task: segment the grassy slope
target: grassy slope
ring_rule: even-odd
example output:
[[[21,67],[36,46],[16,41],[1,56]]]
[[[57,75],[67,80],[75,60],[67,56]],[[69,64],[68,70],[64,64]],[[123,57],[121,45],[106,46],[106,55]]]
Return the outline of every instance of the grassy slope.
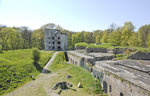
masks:
[[[38,67],[33,64],[32,56],[32,52],[31,49],[23,49],[21,50],[15,50],[5,51],[1,54],[0,55],[0,95],[4,94],[11,91],[20,86],[26,82],[32,80],[31,76],[32,76],[36,77],[41,71],[44,66],[50,58],[52,52],[41,51],[41,58],[39,62],[39,66]]]
[[[52,78],[51,81],[52,82],[51,86],[52,86],[58,82],[62,81],[66,81],[72,83],[73,85],[73,89],[75,89],[78,91],[68,90],[63,90],[66,92],[62,92],[61,95],[62,96],[70,96],[71,93],[72,95],[73,96],[91,96],[90,94],[102,93],[100,84],[98,80],[95,80],[93,76],[86,70],[80,67],[70,64],[68,64],[65,62],[65,58],[63,53],[62,52],[58,54],[55,60],[51,66],[50,67],[51,71],[53,72],[57,72],[57,76]],[[77,88],[78,81],[79,82],[81,82],[83,86],[83,88]],[[66,77],[69,73],[72,77],[73,78],[67,79]]]

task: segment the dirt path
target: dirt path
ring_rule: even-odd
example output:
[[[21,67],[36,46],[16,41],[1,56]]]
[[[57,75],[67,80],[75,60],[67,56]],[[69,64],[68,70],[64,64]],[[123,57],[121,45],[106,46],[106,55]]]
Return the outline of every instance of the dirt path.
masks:
[[[53,56],[50,60],[46,65],[42,71],[41,73],[36,80],[32,81],[27,84],[23,85],[25,86],[19,88],[12,92],[5,95],[3,96],[59,96],[58,94],[54,93],[49,85],[50,83],[50,78],[52,78],[53,76],[57,76],[56,75],[54,72],[53,74],[51,73],[50,72],[48,68],[54,59],[55,59],[57,53],[58,55],[58,52],[55,52]]]

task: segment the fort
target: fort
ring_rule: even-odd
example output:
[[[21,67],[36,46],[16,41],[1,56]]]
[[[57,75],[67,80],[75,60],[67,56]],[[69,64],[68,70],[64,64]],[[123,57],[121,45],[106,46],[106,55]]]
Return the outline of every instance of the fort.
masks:
[[[150,96],[150,61],[146,60],[134,60],[130,59],[122,60],[113,60],[114,56],[111,52],[104,53],[100,52],[93,52],[87,53],[86,50],[75,50],[73,51],[67,51],[68,62],[75,65],[80,66],[86,69],[87,70],[89,70],[94,77],[99,80],[102,86],[104,92],[110,96]]]
[[[118,49],[108,50],[105,48],[89,48],[77,47],[76,50],[68,51],[65,50],[67,50],[67,35],[62,33],[58,30],[54,29],[45,29],[45,50],[64,50],[67,52],[65,52],[66,60],[70,63],[82,67],[90,72],[94,77],[100,81],[102,88],[104,93],[108,94],[110,96],[150,96],[150,53],[136,52],[135,52],[128,57],[128,59],[122,60],[115,60],[115,54],[123,54],[125,50],[133,51],[135,50],[129,49]]]

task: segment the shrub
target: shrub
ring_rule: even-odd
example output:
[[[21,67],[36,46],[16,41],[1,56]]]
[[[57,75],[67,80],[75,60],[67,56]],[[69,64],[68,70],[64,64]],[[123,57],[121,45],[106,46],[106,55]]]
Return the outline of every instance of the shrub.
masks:
[[[40,59],[40,52],[38,48],[33,48],[32,51],[32,56],[34,57],[32,57],[35,63],[36,62],[37,63]]]
[[[82,42],[80,43],[75,43],[75,46],[80,47],[87,47],[88,45],[88,43]]]

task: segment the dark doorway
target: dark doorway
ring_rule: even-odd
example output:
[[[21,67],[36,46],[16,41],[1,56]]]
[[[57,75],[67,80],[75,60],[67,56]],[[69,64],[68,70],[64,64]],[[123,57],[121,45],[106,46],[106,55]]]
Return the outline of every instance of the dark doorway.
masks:
[[[120,96],[124,96],[122,92],[121,91]]]
[[[107,93],[107,82],[105,81],[103,81],[103,92]]]

